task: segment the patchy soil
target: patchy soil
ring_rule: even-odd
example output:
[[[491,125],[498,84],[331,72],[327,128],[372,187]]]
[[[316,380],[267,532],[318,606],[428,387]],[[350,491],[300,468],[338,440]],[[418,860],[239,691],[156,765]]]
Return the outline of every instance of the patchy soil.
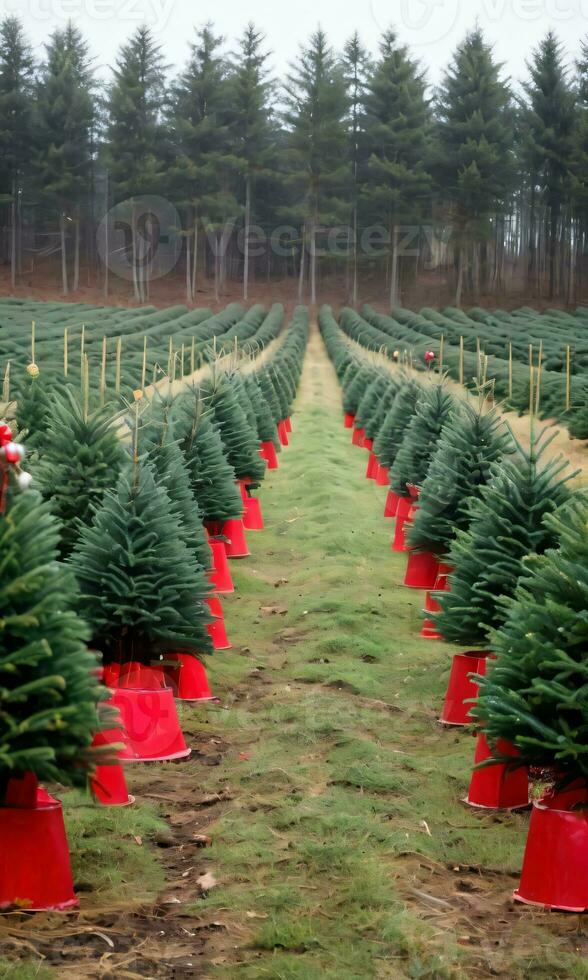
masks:
[[[312,980],[401,978],[539,980],[588,977],[588,923],[583,916],[552,914],[514,904],[511,896],[518,877],[529,814],[475,813],[458,801],[466,794],[474,745],[468,732],[441,729],[437,721],[453,647],[418,638],[422,594],[402,587],[405,557],[390,552],[391,525],[382,516],[385,490],[364,480],[365,452],[349,445],[349,433],[342,428],[339,391],[316,332],[312,335],[291,441],[260,493],[267,529],[249,535],[252,557],[232,565],[237,592],[223,601],[232,649],[208,660],[209,678],[220,703],[180,708],[192,757],[178,764],[129,766],[127,779],[138,803],[115,817],[65,797],[81,910],[63,915],[5,915],[0,921],[0,974],[23,980],[30,977],[278,978]],[[85,849],[98,831],[103,835],[91,869]],[[123,837],[126,849],[115,862],[108,844]]]

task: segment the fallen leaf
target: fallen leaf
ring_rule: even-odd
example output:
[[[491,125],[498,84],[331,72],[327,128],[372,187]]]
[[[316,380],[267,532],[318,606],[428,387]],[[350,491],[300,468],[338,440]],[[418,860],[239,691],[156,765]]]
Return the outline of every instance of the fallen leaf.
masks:
[[[268,605],[264,606],[260,606],[260,612],[265,615],[286,615],[288,611],[286,607],[275,605]]]
[[[274,582],[274,587],[277,588],[288,583],[289,580],[285,578],[281,578]]]
[[[196,846],[204,848],[212,846],[212,838],[206,835],[202,834],[193,834],[193,840]]]
[[[218,884],[214,876],[211,872],[206,872],[197,878],[196,883],[201,892],[208,892]]]
[[[268,914],[261,913],[257,913],[253,911],[246,911],[246,917],[250,919],[266,919],[269,917]]]
[[[142,838],[139,836],[134,836],[134,840],[137,845],[142,846],[143,842]]]
[[[251,758],[251,753],[247,752],[240,752],[239,755],[239,759],[243,761],[249,761]]]

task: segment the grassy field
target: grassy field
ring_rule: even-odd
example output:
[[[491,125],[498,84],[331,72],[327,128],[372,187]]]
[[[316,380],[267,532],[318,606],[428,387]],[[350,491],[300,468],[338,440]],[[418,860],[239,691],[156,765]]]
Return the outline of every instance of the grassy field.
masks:
[[[391,522],[382,519],[385,490],[364,479],[366,452],[352,446],[344,428],[334,375],[314,334],[306,365],[290,446],[260,492],[267,530],[249,536],[253,557],[232,566],[238,591],[225,602],[227,625],[235,649],[210,661],[209,676],[221,704],[181,710],[189,741],[198,748],[190,762],[129,769],[130,787],[142,802],[128,811],[95,811],[72,795],[67,804],[77,880],[85,882],[81,915],[12,920],[17,942],[1,948],[28,958],[25,966],[0,960],[0,976],[142,976],[306,980],[344,978],[588,978],[588,928],[582,916],[548,914],[513,904],[511,897],[521,864],[528,814],[476,813],[459,802],[466,792],[474,746],[470,733],[442,729],[437,722],[453,648],[419,639],[421,593],[401,587],[406,558],[390,551]],[[76,944],[63,940],[67,928],[78,936]],[[8,922],[0,940],[10,940]]]

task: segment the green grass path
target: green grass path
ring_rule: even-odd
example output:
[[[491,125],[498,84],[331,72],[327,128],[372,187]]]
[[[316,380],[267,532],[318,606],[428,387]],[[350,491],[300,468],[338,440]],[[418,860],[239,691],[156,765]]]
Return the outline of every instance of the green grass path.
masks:
[[[226,602],[227,625],[236,650],[216,656],[209,672],[225,708],[208,712],[208,721],[232,747],[205,787],[229,789],[232,799],[226,814],[209,830],[214,840],[208,861],[220,884],[204,902],[230,926],[211,959],[210,976],[254,978],[486,977],[588,977],[588,970],[576,952],[587,939],[558,918],[515,906],[510,899],[520,865],[528,815],[475,814],[458,802],[466,791],[474,744],[469,733],[444,730],[437,724],[452,648],[418,638],[423,593],[401,587],[406,557],[390,552],[391,522],[382,519],[385,490],[364,479],[366,452],[350,445],[350,433],[343,428],[338,388],[317,334],[312,335],[289,448],[281,454],[279,471],[269,475],[260,494],[267,526],[265,532],[249,535],[253,557],[233,566],[238,593]]]

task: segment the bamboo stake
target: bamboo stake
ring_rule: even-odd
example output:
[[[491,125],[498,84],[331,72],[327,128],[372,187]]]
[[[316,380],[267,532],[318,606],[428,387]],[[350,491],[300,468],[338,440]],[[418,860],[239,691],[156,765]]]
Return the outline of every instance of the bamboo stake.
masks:
[[[439,367],[439,374],[442,375],[443,373],[444,345],[444,334],[442,333],[440,341]]]
[[[89,363],[87,354],[85,352],[84,354],[82,375],[83,381],[83,400],[84,416],[87,420],[89,413]]]
[[[462,334],[460,337],[460,343],[459,366],[459,381],[462,386],[464,383],[464,338]]]
[[[536,383],[535,416],[539,416],[540,403],[541,383],[542,366],[543,346],[543,341],[540,339],[540,344],[538,358],[536,381]]]
[[[173,342],[171,334],[169,338],[168,359],[168,367],[167,371],[168,379],[171,378],[173,367],[172,360],[173,362]]]
[[[35,320],[31,320],[31,363],[35,365],[35,335],[36,327]]]
[[[64,349],[63,354],[64,376],[67,377],[68,375],[68,328],[64,328]]]
[[[6,366],[4,376],[3,386],[2,393],[2,399],[4,403],[8,403],[10,400],[10,360],[8,360]]]
[[[106,336],[103,336],[102,347],[101,369],[100,380],[100,406],[104,406],[105,402],[106,382],[106,365],[107,343]]]
[[[191,344],[190,365],[190,373],[193,374],[195,373],[195,338],[193,335]]]
[[[567,345],[566,350],[566,390],[565,395],[566,401],[565,400],[566,412],[570,411],[571,403],[571,352],[570,345]]]
[[[532,343],[529,347],[529,381],[530,385],[529,400],[529,412],[531,417],[533,417],[534,411],[534,377],[533,354],[533,347]]]
[[[144,335],[143,359],[142,362],[141,385],[141,390],[144,391],[145,389],[146,378],[147,356],[147,335]]]
[[[85,324],[82,324],[81,337],[80,360],[80,369],[82,372],[83,368],[85,347]]]
[[[120,395],[121,377],[121,364],[122,342],[122,338],[120,335],[117,339],[116,352],[115,386],[115,393]]]
[[[183,383],[184,377],[184,366],[185,346],[183,342],[181,345],[181,352],[180,375],[180,379]]]
[[[512,400],[513,388],[513,359],[512,342],[509,342],[509,366],[508,383],[508,387],[509,399]]]

